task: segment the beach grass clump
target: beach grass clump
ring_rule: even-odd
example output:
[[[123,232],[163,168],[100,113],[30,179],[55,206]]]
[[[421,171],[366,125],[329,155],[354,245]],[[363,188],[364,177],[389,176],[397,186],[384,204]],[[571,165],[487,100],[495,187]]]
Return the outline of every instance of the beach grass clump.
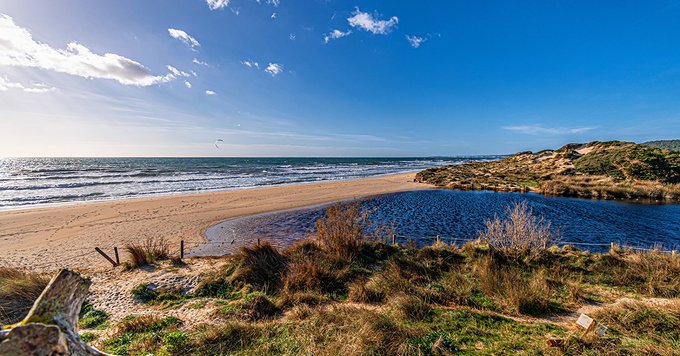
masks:
[[[170,316],[162,318],[155,315],[128,315],[121,320],[117,325],[114,333],[108,338],[102,341],[103,351],[108,353],[120,355],[137,354],[146,354],[150,353],[159,354],[164,354],[173,353],[177,350],[178,344],[187,342],[188,338],[180,336],[182,332],[178,330],[183,324],[181,320],[173,316]]]
[[[234,257],[234,264],[233,271],[228,278],[228,282],[234,285],[241,287],[248,285],[259,291],[267,293],[273,293],[279,290],[282,285],[282,277],[286,272],[289,260],[267,241],[251,247],[243,247],[239,253]]]
[[[47,285],[50,278],[44,275],[15,268],[7,267],[0,267],[0,325],[16,323],[25,317],[35,301]]]
[[[170,244],[162,237],[160,238],[147,238],[141,243],[130,243],[125,246],[125,250],[130,258],[129,266],[131,268],[137,268],[155,263],[161,260],[166,260],[170,258]]]
[[[547,221],[540,217],[533,215],[532,210],[525,201],[523,201],[515,204],[511,207],[506,208],[506,213],[507,217],[503,219],[497,216],[492,220],[486,221],[486,230],[479,233],[479,238],[487,243],[492,251],[514,258],[537,258],[549,248],[559,241],[551,228],[551,222]]]
[[[656,251],[637,251],[629,250],[602,255],[593,268],[603,282],[618,286],[632,288],[641,294],[658,297],[677,298],[680,294],[680,257]]]
[[[79,320],[78,324],[79,328],[84,329],[102,328],[106,326],[105,322],[106,323],[110,316],[105,311],[100,309],[96,309],[89,301],[90,300],[85,300],[82,305],[79,316]]]
[[[273,319],[280,313],[280,309],[262,292],[253,292],[246,295],[240,300],[231,302],[216,310],[215,316],[219,317],[234,318],[241,320],[250,320],[257,321]]]
[[[480,290],[486,295],[492,297],[496,302],[510,312],[518,314],[541,315],[551,312],[550,298],[552,293],[543,270],[527,273],[522,267],[502,262],[490,256],[477,261],[475,268]]]

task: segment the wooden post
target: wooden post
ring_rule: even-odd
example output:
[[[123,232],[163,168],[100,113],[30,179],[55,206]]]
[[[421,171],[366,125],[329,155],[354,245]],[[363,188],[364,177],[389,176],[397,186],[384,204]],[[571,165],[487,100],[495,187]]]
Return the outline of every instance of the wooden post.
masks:
[[[181,240],[180,245],[180,259],[184,259],[184,240]]]
[[[257,241],[257,246],[260,246],[260,238],[258,238]]]
[[[437,235],[436,238],[437,245],[438,244],[440,243],[440,235]]]
[[[99,248],[97,247],[95,247],[95,250],[101,255],[105,258],[115,267],[117,266],[116,262],[113,260]]]
[[[393,234],[392,237],[392,245],[396,245],[396,234]]]
[[[118,265],[120,264],[119,257],[119,255],[117,247],[114,247],[114,251],[116,263]]]

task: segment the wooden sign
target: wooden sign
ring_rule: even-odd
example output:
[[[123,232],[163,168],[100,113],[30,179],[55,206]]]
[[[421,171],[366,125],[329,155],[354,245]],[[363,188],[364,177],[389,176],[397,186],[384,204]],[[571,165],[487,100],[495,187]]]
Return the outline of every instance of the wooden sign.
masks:
[[[590,317],[584,314],[581,314],[578,319],[577,318],[576,324],[587,330],[588,330],[593,326],[594,320]]]

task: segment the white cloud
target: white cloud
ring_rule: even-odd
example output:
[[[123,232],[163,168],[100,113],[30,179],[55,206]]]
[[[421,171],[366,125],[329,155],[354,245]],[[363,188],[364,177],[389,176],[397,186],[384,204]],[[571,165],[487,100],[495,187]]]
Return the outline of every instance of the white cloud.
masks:
[[[191,89],[192,88],[192,84],[188,81],[185,81],[184,83],[187,88]]]
[[[170,28],[169,27],[168,32],[170,36],[183,42],[187,45],[193,48],[194,47],[200,46],[200,44],[196,39],[185,32],[185,31],[177,29]]]
[[[211,96],[216,95],[216,92],[215,92],[211,90],[207,90],[206,89],[205,94]]]
[[[275,19],[277,18],[277,14],[275,11],[273,14],[272,12],[271,19]]]
[[[265,70],[265,71],[273,76],[275,76],[283,72],[283,65],[274,63],[269,63]]]
[[[337,29],[335,29],[329,33],[324,35],[324,43],[329,43],[331,39],[336,39],[344,37],[349,35],[353,32],[350,30],[343,32]]]
[[[188,73],[183,71],[181,71],[174,67],[169,65],[166,65],[167,69],[176,77],[181,77],[179,76],[185,77],[187,77],[192,76]]]
[[[86,47],[76,42],[69,43],[65,49],[56,49],[47,44],[35,41],[28,30],[16,25],[11,17],[0,13],[0,65],[39,68],[89,78],[113,79],[124,85],[147,86],[166,82],[174,79],[174,75],[156,76],[152,75],[148,69],[140,63],[117,54],[107,53],[100,55],[93,53]]]
[[[196,58],[195,58],[191,61],[194,63],[199,65],[208,66],[208,63],[203,61],[201,61]]]
[[[290,33],[289,35],[289,39],[292,41],[295,41],[296,39],[296,35],[294,33]]]
[[[399,20],[395,15],[388,20],[378,20],[370,14],[365,12],[361,12],[359,8],[357,7],[353,14],[353,16],[347,19],[351,27],[359,28],[374,34],[378,34],[385,35],[391,32],[393,27],[397,25]]]
[[[427,41],[427,38],[420,37],[413,35],[414,36],[406,35],[406,38],[407,40],[413,48],[418,48],[420,47],[422,43]]]
[[[507,126],[503,127],[503,129],[529,135],[557,135],[574,134],[581,133],[593,130],[595,128],[589,127],[578,127],[574,128],[558,127],[545,127],[541,125],[519,125],[515,126]]]
[[[254,61],[249,60],[245,60],[241,62],[244,65],[250,68],[258,68],[259,70],[259,63]]]
[[[278,7],[280,4],[280,0],[267,0],[267,3],[272,5],[276,7]]]
[[[7,91],[11,89],[16,89],[31,93],[43,93],[52,91],[57,90],[53,87],[51,87],[43,83],[33,83],[33,87],[26,87],[21,83],[17,82],[13,82],[8,79],[4,77],[0,77],[0,91]]]
[[[228,6],[230,2],[230,0],[206,0],[206,2],[208,6],[211,10],[216,10],[224,8]]]

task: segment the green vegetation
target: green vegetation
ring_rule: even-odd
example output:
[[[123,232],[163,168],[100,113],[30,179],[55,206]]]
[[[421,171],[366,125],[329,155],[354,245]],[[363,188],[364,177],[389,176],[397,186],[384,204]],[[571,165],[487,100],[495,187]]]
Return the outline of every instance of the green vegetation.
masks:
[[[557,150],[545,150],[537,153],[522,152],[498,161],[488,162],[474,162],[465,164],[433,168],[418,173],[416,177],[418,181],[455,189],[510,191],[524,192],[533,191],[548,195],[611,199],[632,199],[666,201],[680,201],[680,152],[626,142],[612,141],[610,142],[593,142],[586,144],[569,144]]]
[[[176,353],[175,347],[179,344],[186,343],[187,339],[185,334],[177,330],[183,324],[182,321],[173,316],[162,318],[152,315],[131,315],[126,317],[118,323],[116,331],[113,336],[108,339],[103,341],[103,350],[109,353],[121,355],[134,354],[146,354],[151,350],[157,351],[158,354],[172,354]]]
[[[214,324],[188,325],[172,317],[128,316],[118,324],[113,335],[95,342],[109,352],[127,354],[321,354],[396,354],[411,355],[531,353],[602,354],[666,353],[677,348],[678,302],[664,299],[667,304],[614,304],[593,314],[597,320],[611,327],[610,334],[623,342],[614,343],[589,335],[585,336],[570,323],[555,323],[584,305],[594,303],[610,303],[623,296],[631,298],[680,296],[680,259],[663,253],[644,253],[615,249],[606,254],[594,254],[566,246],[562,248],[551,246],[552,237],[544,236],[543,221],[529,218],[529,211],[521,205],[514,207],[518,218],[497,222],[510,231],[519,231],[519,225],[533,225],[524,236],[499,245],[487,231],[480,235],[480,241],[458,247],[439,244],[419,249],[368,241],[364,232],[302,241],[281,251],[266,243],[242,249],[237,255],[225,258],[220,274],[207,276],[193,295],[182,295],[181,298],[200,298],[199,308],[206,308]],[[335,231],[347,231],[361,216],[357,210],[335,206],[319,222]],[[149,304],[158,303],[163,293],[141,284],[134,293]],[[545,342],[549,338],[563,339],[561,348],[549,348]],[[343,240],[343,236],[357,240],[353,244]]]
[[[109,318],[109,315],[104,310],[95,309],[89,301],[85,300],[82,305],[79,317],[79,328],[83,329],[102,328],[106,327],[106,322]]]
[[[599,175],[628,180],[644,180],[672,184],[680,182],[680,153],[647,146],[621,142],[612,142],[610,143],[601,143],[600,148],[574,160],[574,166],[578,172],[590,175]]]
[[[0,267],[0,325],[9,324],[18,322],[24,318],[32,306],[34,301],[41,293],[49,281],[49,278],[40,274],[23,271],[19,269],[4,267]]]
[[[651,141],[643,143],[645,145],[657,148],[673,150],[678,151],[680,151],[680,140],[659,140],[657,141]]]

